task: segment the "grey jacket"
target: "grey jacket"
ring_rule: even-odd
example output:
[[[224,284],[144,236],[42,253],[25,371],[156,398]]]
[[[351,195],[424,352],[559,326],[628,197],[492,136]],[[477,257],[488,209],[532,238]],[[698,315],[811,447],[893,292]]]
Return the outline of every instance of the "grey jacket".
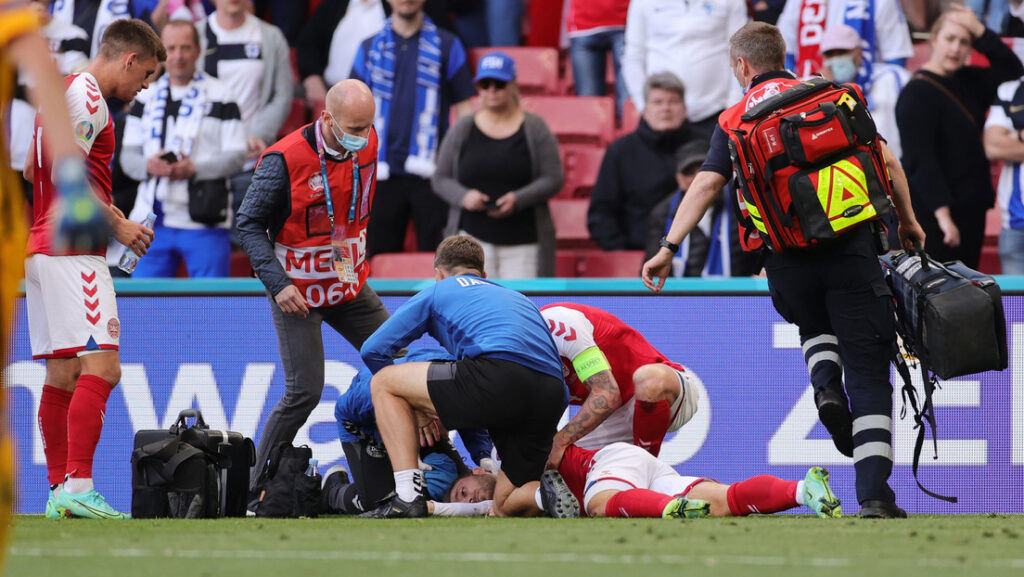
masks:
[[[264,141],[268,146],[277,140],[277,136],[290,110],[293,99],[293,77],[289,55],[289,46],[282,32],[275,26],[260,20],[262,39],[262,52],[267,72],[263,75],[260,93],[261,108],[251,117],[243,120],[247,136],[255,136]],[[201,45],[201,50],[197,68],[202,71],[205,67],[206,41],[206,20],[197,24]],[[214,12],[208,18],[215,18]]]
[[[534,208],[539,247],[538,276],[545,277],[555,276],[555,232],[548,205],[547,200],[558,193],[565,182],[557,140],[541,117],[526,111],[524,123],[527,145],[530,152],[532,171],[532,181],[524,187],[515,191],[518,210]],[[432,186],[435,193],[450,205],[449,217],[445,232],[445,236],[457,233],[462,207],[462,200],[469,188],[458,182],[457,178],[460,154],[473,126],[473,115],[461,117],[448,132],[441,144],[437,159],[437,167],[432,179]]]

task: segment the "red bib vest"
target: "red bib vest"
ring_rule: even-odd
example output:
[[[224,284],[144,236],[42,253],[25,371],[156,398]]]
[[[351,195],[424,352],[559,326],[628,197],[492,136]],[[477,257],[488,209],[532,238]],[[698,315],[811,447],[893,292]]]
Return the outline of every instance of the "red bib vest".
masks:
[[[368,146],[357,154],[359,169],[359,188],[354,219],[350,220],[349,215],[353,192],[353,164],[352,159],[336,160],[326,155],[326,169],[334,212],[335,226],[343,229],[347,247],[359,279],[357,283],[343,283],[333,268],[331,230],[319,157],[302,132],[312,125],[307,125],[293,132],[270,147],[263,154],[280,153],[284,159],[290,183],[291,211],[284,225],[274,239],[276,257],[295,286],[300,290],[309,306],[315,308],[338,305],[356,297],[367,279],[370,267],[366,257],[366,230],[375,191],[377,155],[377,134],[371,129]]]

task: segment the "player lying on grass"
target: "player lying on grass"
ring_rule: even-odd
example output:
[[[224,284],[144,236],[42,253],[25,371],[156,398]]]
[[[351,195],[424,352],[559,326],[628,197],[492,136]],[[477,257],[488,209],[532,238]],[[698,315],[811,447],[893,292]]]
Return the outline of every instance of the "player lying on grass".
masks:
[[[565,452],[559,471],[564,479],[562,490],[583,504],[582,510],[591,517],[630,517],[671,518],[713,516],[742,516],[754,513],[764,514],[782,511],[804,505],[823,518],[841,516],[840,500],[831,491],[827,469],[819,467],[810,468],[802,481],[788,481],[764,474],[728,485],[707,478],[682,476],[671,467],[640,448],[627,443],[615,443],[596,451],[570,446]],[[467,475],[457,479],[451,490],[450,499],[453,503],[474,503],[491,498],[494,483],[478,475]]]
[[[392,468],[378,430],[371,398],[370,385],[372,374],[368,368],[363,368],[356,375],[347,391],[337,399],[335,411],[340,437],[351,477],[340,466],[331,468],[325,475],[322,508],[324,513],[358,514],[374,508],[392,495],[395,488]],[[446,435],[422,439],[420,457],[424,470],[425,487],[429,499],[442,502],[457,477],[470,472]],[[492,446],[489,436],[483,428],[458,431],[473,460],[482,464],[483,458],[490,458]],[[396,360],[396,365],[408,362],[453,360],[453,356],[446,351],[436,347],[412,348],[405,357]],[[428,505],[428,510],[433,514],[432,507]]]

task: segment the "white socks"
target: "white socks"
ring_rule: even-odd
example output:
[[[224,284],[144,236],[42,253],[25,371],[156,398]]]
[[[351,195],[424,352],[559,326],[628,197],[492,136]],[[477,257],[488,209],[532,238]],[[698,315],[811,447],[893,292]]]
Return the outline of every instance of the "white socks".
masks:
[[[399,499],[406,502],[410,502],[423,495],[424,480],[422,472],[418,469],[409,469],[407,470],[397,471],[393,473],[395,481],[396,492]]]
[[[805,481],[801,480],[797,482],[795,498],[796,502],[800,505],[806,505],[805,501],[804,494]]]
[[[537,506],[541,511],[545,511],[544,507],[540,487],[535,492],[535,501]]]
[[[82,494],[94,489],[93,478],[70,478],[65,479],[62,489],[63,490],[70,494]]]

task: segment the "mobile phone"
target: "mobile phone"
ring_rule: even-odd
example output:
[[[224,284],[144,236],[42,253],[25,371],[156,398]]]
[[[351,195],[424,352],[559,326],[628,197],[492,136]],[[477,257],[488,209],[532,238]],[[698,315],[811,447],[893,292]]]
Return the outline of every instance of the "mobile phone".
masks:
[[[162,154],[159,158],[169,163],[173,163],[178,162],[179,159],[177,154],[173,152],[169,151]]]
[[[484,205],[484,210],[493,210],[498,208],[497,203],[497,198],[491,197]]]

